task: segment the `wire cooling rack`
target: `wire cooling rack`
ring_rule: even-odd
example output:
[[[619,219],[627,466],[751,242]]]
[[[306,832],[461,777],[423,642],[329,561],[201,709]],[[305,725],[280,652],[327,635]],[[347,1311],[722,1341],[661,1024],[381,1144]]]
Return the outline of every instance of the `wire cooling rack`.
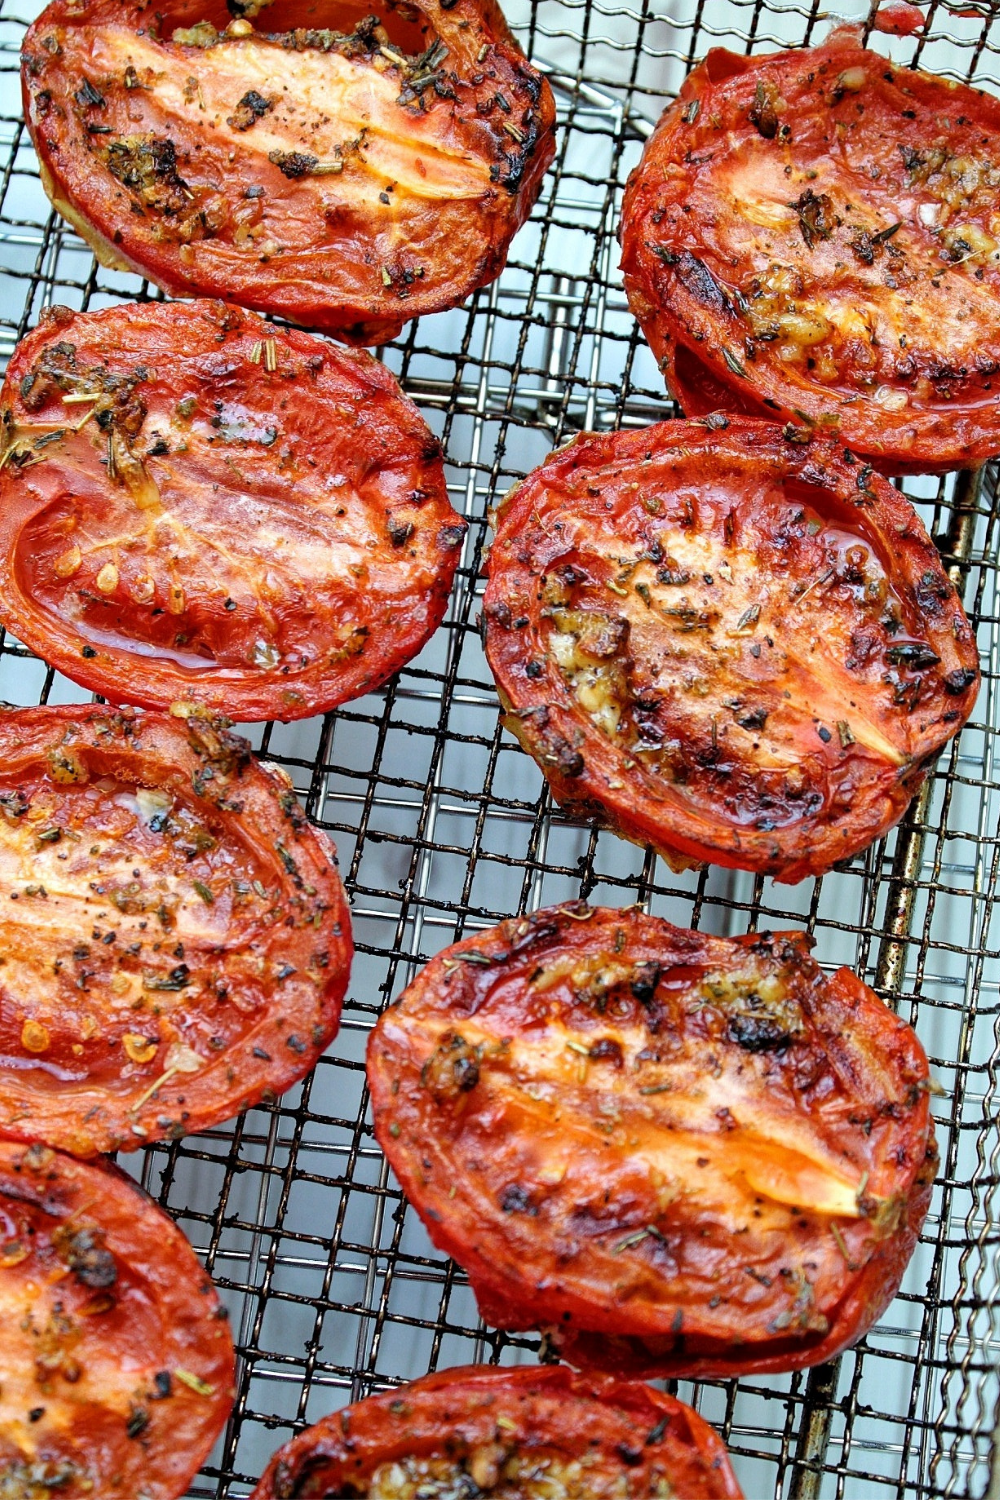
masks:
[[[559,155],[502,278],[460,309],[413,324],[383,355],[446,444],[452,500],[472,523],[448,619],[424,653],[382,691],[321,719],[250,731],[256,747],[290,772],[311,818],[335,837],[352,906],[358,952],[340,1036],[304,1085],[222,1129],[128,1157],[124,1161],[187,1232],[227,1300],[241,1360],[235,1414],[190,1497],[245,1497],[273,1449],[308,1422],[384,1386],[467,1360],[533,1361],[537,1342],[482,1329],[464,1276],[435,1252],[391,1176],[371,1135],[363,1070],[365,1036],[380,1010],[444,944],[513,913],[580,896],[617,906],[637,901],[675,922],[725,934],[792,925],[812,931],[821,963],[851,965],[916,1025],[944,1092],[933,1102],[943,1161],[924,1235],[895,1303],[865,1341],[837,1363],[807,1374],[678,1387],[725,1435],[747,1497],[973,1496],[999,1500],[1000,1140],[996,1121],[1000,1059],[1000,936],[992,903],[999,861],[997,520],[995,467],[950,482],[910,480],[906,487],[941,546],[973,617],[986,675],[975,714],[900,830],[840,871],[793,888],[719,869],[676,876],[652,855],[554,813],[535,767],[498,727],[498,706],[478,635],[486,506],[576,429],[642,425],[670,414],[660,379],[619,287],[615,233],[622,187],[663,104],[709,45],[756,51],[822,39],[831,19],[809,5],[753,0],[522,0],[508,9],[525,49],[550,74],[560,107]],[[0,351],[5,357],[47,302],[93,307],[151,293],[139,280],[105,271],[47,207],[20,114],[16,53],[35,4],[1,16]],[[925,1],[926,31],[909,41],[872,36],[880,51],[1000,90],[1000,56],[992,25],[1000,0]],[[17,703],[78,701],[83,694],[8,638],[0,641],[0,698]]]

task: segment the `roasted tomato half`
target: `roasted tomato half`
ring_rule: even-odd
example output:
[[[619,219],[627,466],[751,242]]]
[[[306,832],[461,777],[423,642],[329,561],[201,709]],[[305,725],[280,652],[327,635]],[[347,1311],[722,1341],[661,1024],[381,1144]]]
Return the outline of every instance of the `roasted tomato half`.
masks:
[[[444,615],[466,527],[448,501],[438,442],[389,372],[372,358],[212,303],[123,305],[91,314],[52,313],[18,346],[0,397],[0,621],[24,643],[82,685],[112,699],[154,708],[192,703],[243,721],[308,717],[378,687],[422,647]]]
[[[629,301],[678,400],[690,416],[718,407],[773,415],[833,432],[885,472],[932,471],[977,464],[1000,450],[1000,101],[969,87],[894,65],[859,45],[857,32],[845,27],[818,48],[747,57],[715,49],[690,76],[650,140],[625,194],[621,228],[622,262]]]
[[[284,772],[252,760],[245,742],[210,723],[87,707],[9,711],[0,720],[0,1133],[89,1155],[201,1130],[289,1087],[307,1072],[336,1032],[352,954],[348,909],[330,841],[307,823]]]
[[[367,1064],[377,1138],[434,1242],[467,1270],[484,1319],[504,1329],[545,1328],[572,1363],[650,1375],[714,1376],[795,1369],[830,1358],[865,1333],[895,1295],[927,1209],[937,1159],[928,1107],[926,1058],[915,1034],[845,967],[825,977],[800,934],[758,934],[732,941],[678,929],[640,912],[589,908],[581,903],[511,920],[442,952],[381,1018],[370,1039]]]
[[[656,847],[675,867],[704,861],[766,872],[788,882],[820,873],[865,847],[898,821],[936,754],[971,713],[978,686],[977,649],[961,604],[914,509],[890,484],[836,445],[753,420],[719,418],[666,424],[639,431],[584,436],[555,454],[511,493],[501,508],[485,597],[486,648],[511,730],[538,762],[559,801],[572,813],[596,818],[627,838]]]
[[[129,1179],[112,1167],[85,1164],[46,1147],[0,1142],[0,1308],[4,1341],[0,1390],[0,1494],[15,1500],[106,1500],[119,1495],[135,1500],[175,1500],[184,1493],[226,1421],[234,1393],[234,1350],[223,1307],[183,1234]]]
[[[723,1443],[695,1411],[672,1397],[641,1383],[579,1377],[565,1367],[509,1368],[470,1366],[443,1371],[332,1414],[278,1451],[250,1500],[305,1500],[309,1497],[365,1497],[369,1500],[449,1500],[453,1497],[489,1496],[491,1500],[641,1500],[678,1495],[685,1500],[742,1500]]]
[[[554,106],[549,83],[524,60],[494,0],[427,0],[390,6],[389,27],[336,0],[232,0],[229,13],[221,0],[180,0],[159,10],[142,0],[55,0],[27,32],[23,54],[25,112],[49,197],[107,265],[137,271],[176,295],[215,295],[368,344],[394,337],[409,318],[454,306],[501,271],[511,239],[529,213],[554,150]]]

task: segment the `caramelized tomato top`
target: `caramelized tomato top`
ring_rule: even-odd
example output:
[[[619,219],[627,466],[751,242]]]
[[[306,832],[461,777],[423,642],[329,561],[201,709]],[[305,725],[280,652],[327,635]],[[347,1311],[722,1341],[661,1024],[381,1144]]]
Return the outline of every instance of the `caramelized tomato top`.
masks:
[[[767,871],[786,881],[821,872],[865,846],[899,819],[931,759],[971,712],[978,685],[976,645],[959,601],[915,512],[891,485],[829,441],[789,439],[771,424],[723,418],[662,424],[641,432],[586,435],[556,453],[509,496],[500,511],[485,600],[486,648],[513,731],[539,761],[560,800],[681,862],[699,860]]]
[[[642,1384],[582,1377],[563,1367],[509,1369],[468,1367],[443,1371],[332,1414],[281,1449],[270,1464],[251,1500],[305,1500],[309,1497],[365,1497],[369,1500],[450,1500],[463,1495],[488,1495],[493,1500],[653,1500],[674,1494],[688,1500],[742,1500],[723,1445],[707,1423],[682,1402]]]
[[[177,720],[83,707],[11,711],[0,719],[0,1131],[88,1155],[203,1129],[288,1086],[306,1073],[336,1032],[352,954],[349,915],[330,841],[308,825],[284,772],[252,762],[246,743],[200,719]]]
[[[926,1208],[935,1159],[926,1092],[927,1062],[915,1034],[845,968],[827,978],[810,958],[803,936],[761,934],[731,941],[676,929],[657,918],[578,905],[545,910],[471,938],[437,956],[379,1021],[368,1045],[368,1072],[377,1138],[434,1242],[467,1269],[485,1318],[506,1328],[550,1327],[573,1361],[614,1369],[616,1343],[632,1341],[647,1372],[704,1374],[799,1367],[827,1357],[863,1333],[897,1287]]]
[[[444,614],[465,527],[448,502],[439,445],[388,371],[372,359],[212,303],[126,305],[90,314],[53,313],[17,348],[0,400],[5,445],[0,465],[0,618],[20,639],[75,680],[108,697],[153,708],[189,702],[244,720],[310,716],[377,687],[421,648]]]
[[[974,464],[1000,451],[1000,151],[1000,102],[966,86],[900,67],[859,46],[856,33],[845,27],[820,47],[743,58],[717,49],[694,71],[661,121],[628,185],[622,219],[623,268],[630,303],[686,410],[704,410],[697,365],[709,373],[715,405],[778,412],[832,431],[887,472],[945,469]]]
[[[528,65],[491,0],[423,0],[404,9],[418,21],[391,22],[398,44],[371,15],[343,33],[345,6],[330,1],[239,4],[235,22],[218,0],[178,0],[164,16],[142,2],[55,0],[27,33],[23,56],[25,111],[52,200],[108,262],[138,269],[173,293],[219,296],[369,344],[394,337],[408,318],[454,305],[501,270],[510,240],[531,209],[553,150],[554,105],[548,83]]]
[[[0,1317],[5,1335],[0,1388],[0,1494],[16,1500],[103,1500],[118,1494],[134,1500],[174,1500],[183,1494],[226,1421],[233,1398],[234,1354],[230,1332],[213,1286],[174,1223],[115,1168],[84,1164],[46,1148],[0,1142]]]

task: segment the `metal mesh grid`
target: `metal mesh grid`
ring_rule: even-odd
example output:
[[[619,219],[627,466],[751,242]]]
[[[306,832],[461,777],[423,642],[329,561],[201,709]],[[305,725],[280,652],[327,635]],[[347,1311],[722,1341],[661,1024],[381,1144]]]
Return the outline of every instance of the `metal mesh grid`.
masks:
[[[448,620],[423,653],[384,690],[322,719],[250,731],[256,747],[289,770],[312,819],[335,835],[352,907],[358,954],[340,1036],[305,1084],[227,1127],[127,1158],[126,1163],[186,1230],[228,1301],[241,1359],[235,1415],[190,1497],[245,1497],[273,1449],[304,1424],[377,1388],[466,1360],[533,1361],[537,1342],[482,1329],[464,1276],[435,1252],[389,1174],[371,1134],[363,1072],[364,1041],[375,1016],[434,952],[461,935],[537,905],[581,896],[618,906],[637,900],[676,923],[726,933],[786,925],[808,927],[824,965],[850,964],[916,1025],[944,1091],[934,1104],[943,1162],[924,1235],[895,1304],[866,1340],[837,1364],[809,1374],[679,1387],[725,1435],[747,1497],[1000,1496],[1000,1464],[990,1466],[1000,1387],[1000,1134],[996,1124],[1000,1034],[1000,937],[992,902],[1000,855],[998,551],[997,473],[906,484],[964,589],[986,673],[976,713],[898,832],[841,871],[794,888],[720,869],[675,876],[656,857],[555,814],[536,768],[503,733],[477,630],[486,506],[574,429],[641,425],[669,414],[660,378],[628,312],[617,275],[615,231],[622,186],[663,103],[708,45],[758,50],[821,39],[828,25],[817,6],[752,0],[636,0],[516,0],[507,10],[526,49],[551,75],[560,107],[559,155],[502,278],[460,309],[413,324],[383,355],[446,444],[453,502],[472,523]],[[20,115],[16,55],[34,4],[0,18],[0,353],[6,356],[46,302],[93,307],[151,292],[137,279],[105,271],[47,207]],[[929,0],[923,37],[873,43],[895,57],[998,88],[1000,47],[991,32],[998,0],[952,6]],[[0,639],[0,697],[18,703],[78,701],[85,695],[9,639]]]

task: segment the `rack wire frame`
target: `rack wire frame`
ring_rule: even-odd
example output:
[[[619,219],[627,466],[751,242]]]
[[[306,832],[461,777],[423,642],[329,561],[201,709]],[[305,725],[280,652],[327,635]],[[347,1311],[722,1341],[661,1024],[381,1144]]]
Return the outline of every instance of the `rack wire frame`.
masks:
[[[896,1302],[865,1340],[835,1364],[794,1376],[674,1385],[723,1432],[747,1497],[1000,1497],[1000,1133],[997,1122],[1000,1057],[1000,940],[993,899],[1000,862],[998,516],[996,465],[951,481],[909,480],[906,485],[964,595],[982,653],[984,684],[972,722],[946,752],[898,831],[825,879],[792,887],[716,868],[676,876],[655,857],[556,812],[534,766],[503,732],[477,629],[488,506],[573,431],[644,425],[672,414],[653,361],[628,311],[617,274],[616,229],[623,185],[662,106],[709,45],[756,52],[821,40],[831,19],[811,4],[766,0],[512,0],[507,10],[525,49],[551,77],[559,105],[559,154],[502,277],[458,309],[411,325],[381,354],[445,442],[452,501],[471,523],[447,622],[423,653],[381,691],[320,719],[249,729],[255,748],[290,772],[310,818],[336,838],[353,911],[357,956],[340,1036],[304,1084],[225,1127],[122,1159],[186,1232],[223,1292],[238,1344],[240,1377],[233,1417],[189,1497],[246,1497],[274,1447],[329,1410],[430,1370],[470,1361],[533,1362],[538,1341],[483,1328],[463,1274],[434,1250],[383,1161],[371,1132],[363,1064],[365,1038],[378,1013],[443,945],[514,913],[579,896],[615,906],[637,902],[675,922],[724,934],[788,926],[808,929],[824,966],[849,963],[918,1029],[943,1090],[933,1106],[943,1161],[925,1231]],[[38,7],[0,13],[0,356],[5,357],[49,302],[85,308],[160,294],[138,279],[106,271],[47,205],[20,112],[16,62],[24,27]],[[855,11],[865,39],[895,59],[1000,88],[1000,42],[992,35],[1000,0],[925,0],[925,30],[906,41],[873,34],[873,13]],[[8,637],[0,637],[0,697],[15,704],[81,701],[86,695]]]

